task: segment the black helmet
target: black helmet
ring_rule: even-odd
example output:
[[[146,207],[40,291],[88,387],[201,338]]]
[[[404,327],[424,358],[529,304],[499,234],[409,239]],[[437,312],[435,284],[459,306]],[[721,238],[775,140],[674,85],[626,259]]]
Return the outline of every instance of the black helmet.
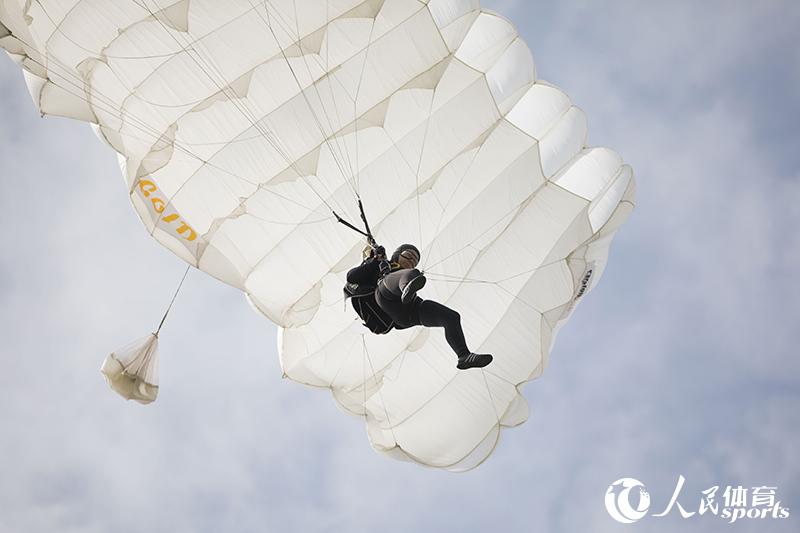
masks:
[[[413,259],[415,262],[415,264],[418,264],[421,257],[420,252],[417,247],[411,244],[402,244],[394,252],[391,257],[391,262],[396,263],[398,262],[401,254],[402,254],[409,259]]]

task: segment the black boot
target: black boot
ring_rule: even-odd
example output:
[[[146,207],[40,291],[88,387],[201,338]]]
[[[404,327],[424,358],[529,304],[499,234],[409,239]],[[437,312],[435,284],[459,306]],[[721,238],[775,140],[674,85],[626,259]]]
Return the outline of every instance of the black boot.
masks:
[[[483,354],[471,353],[468,355],[458,358],[457,369],[464,370],[471,368],[482,368],[490,364],[494,358],[489,354]]]

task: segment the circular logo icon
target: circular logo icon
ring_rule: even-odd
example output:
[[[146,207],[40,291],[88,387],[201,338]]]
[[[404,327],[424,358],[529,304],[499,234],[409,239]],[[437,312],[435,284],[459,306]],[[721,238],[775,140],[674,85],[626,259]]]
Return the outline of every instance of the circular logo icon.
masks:
[[[619,522],[628,524],[636,522],[644,517],[648,512],[650,505],[650,496],[642,482],[632,478],[623,478],[616,481],[608,487],[605,497],[605,504],[608,512],[612,518]],[[632,491],[635,495],[630,495]]]

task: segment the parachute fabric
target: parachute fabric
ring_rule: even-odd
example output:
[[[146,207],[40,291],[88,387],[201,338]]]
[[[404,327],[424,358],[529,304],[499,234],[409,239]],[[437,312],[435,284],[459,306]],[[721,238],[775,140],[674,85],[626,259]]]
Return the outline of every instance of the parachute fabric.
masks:
[[[138,340],[111,354],[104,360],[101,371],[110,387],[125,399],[132,399],[143,404],[147,404],[156,400],[158,392],[158,338],[156,334],[152,334]]]
[[[397,458],[454,470],[472,469],[492,453],[502,428],[524,423],[529,412],[519,387],[543,372],[556,333],[603,272],[613,234],[633,209],[635,187],[631,169],[611,149],[586,147],[587,129],[584,114],[557,88],[537,79],[531,52],[508,20],[480,8],[478,0],[356,0],[192,1],[7,0],[0,5],[0,43],[21,66],[39,111],[90,122],[101,139],[117,151],[131,202],[150,234],[184,261],[245,292],[252,305],[279,326],[278,346],[283,373],[297,382],[330,389],[342,410],[365,418],[372,447]],[[361,260],[362,237],[338,224],[333,212],[358,221],[357,199],[363,200],[376,239],[386,246],[412,241],[420,248],[429,281],[422,295],[459,310],[470,347],[496,355],[494,364],[481,371],[460,372],[441,332],[419,328],[373,336],[350,313],[341,311],[344,273]]]

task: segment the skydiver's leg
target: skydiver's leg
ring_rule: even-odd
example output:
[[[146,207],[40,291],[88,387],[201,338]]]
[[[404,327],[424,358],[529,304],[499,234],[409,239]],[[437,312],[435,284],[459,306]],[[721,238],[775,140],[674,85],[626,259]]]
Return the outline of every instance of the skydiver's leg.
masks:
[[[384,295],[390,298],[399,298],[403,304],[411,304],[417,296],[417,291],[424,287],[426,283],[426,277],[417,269],[403,269],[391,273],[384,277],[382,282],[384,287],[384,292],[390,293]]]
[[[403,290],[408,284],[412,280],[421,274],[419,270],[415,269],[404,269],[402,270],[398,270],[389,274],[382,279],[383,291],[384,296],[395,297],[399,299],[401,298]],[[387,290],[389,294],[387,295]]]
[[[401,325],[400,329],[420,325],[428,327],[445,327],[445,336],[448,343],[458,357],[457,368],[464,370],[471,368],[481,368],[491,363],[493,358],[488,354],[478,354],[470,352],[466,344],[459,313],[437,302],[430,300],[424,300],[415,295],[411,302],[403,304],[398,294],[401,275],[390,280],[393,291],[383,285],[383,281],[395,274],[401,274],[402,270],[384,278],[375,291],[376,301],[381,308],[390,316],[396,325]]]
[[[403,290],[408,283],[420,275],[420,271],[416,269],[405,269],[390,273],[382,279],[376,291],[376,301],[385,312],[390,315],[395,323],[412,326],[421,325],[428,327],[443,327],[448,344],[459,357],[469,355],[470,351],[467,347],[460,321],[460,315],[455,311],[437,302],[416,297],[412,301],[404,304],[400,301]]]
[[[430,300],[422,300],[419,306],[419,320],[422,325],[428,327],[443,327],[445,330],[445,336],[448,343],[452,349],[459,358],[464,358],[470,355],[470,351],[467,346],[461,324],[459,313],[437,302]]]
[[[402,277],[402,271],[398,271],[387,276],[380,281],[375,291],[375,296],[376,302],[383,311],[386,312],[395,324],[395,329],[405,329],[409,327],[421,325],[418,316],[419,314],[418,309],[422,299],[416,298],[414,301],[404,305],[401,300],[401,295],[402,291],[399,290],[399,281]],[[388,280],[388,286],[384,283]]]

